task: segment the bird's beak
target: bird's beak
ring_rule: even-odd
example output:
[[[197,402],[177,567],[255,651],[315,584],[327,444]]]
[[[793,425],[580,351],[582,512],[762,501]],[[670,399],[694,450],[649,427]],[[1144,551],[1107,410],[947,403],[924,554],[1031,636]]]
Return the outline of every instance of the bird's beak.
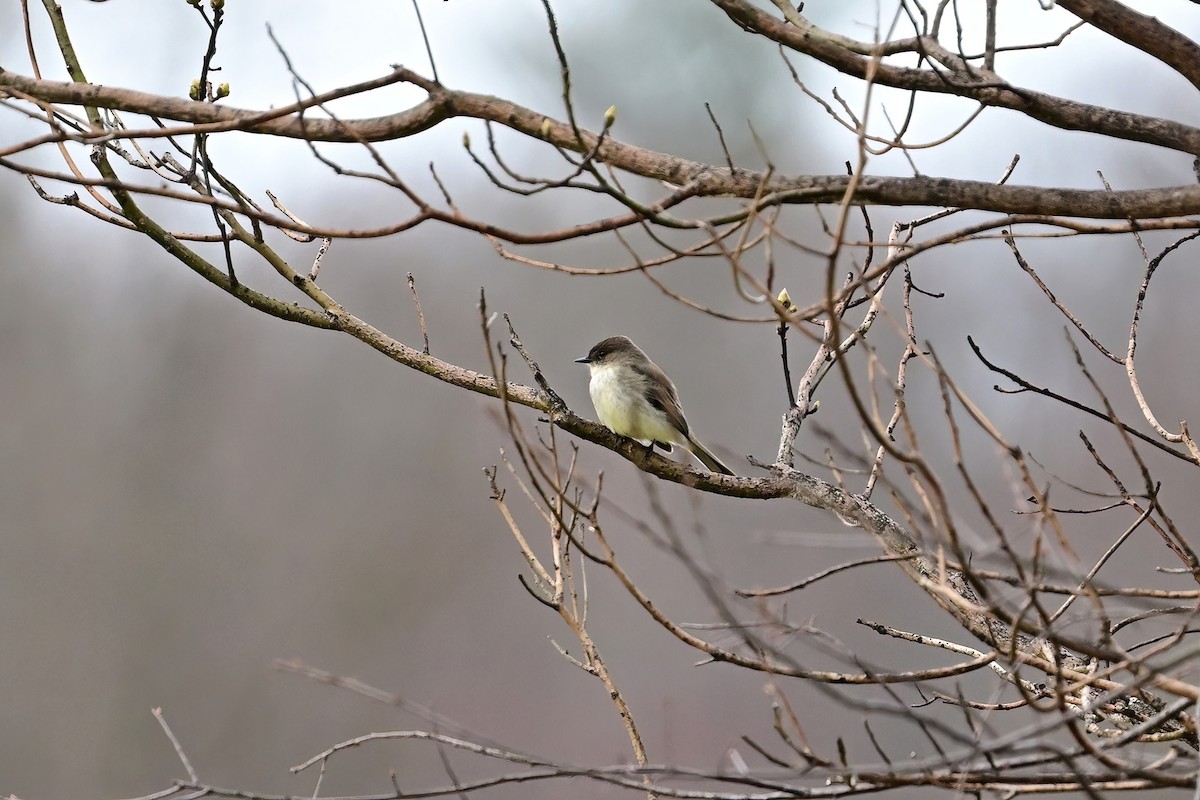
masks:
[[[589,358],[585,356],[585,357],[574,359],[575,363],[587,364],[591,363]]]

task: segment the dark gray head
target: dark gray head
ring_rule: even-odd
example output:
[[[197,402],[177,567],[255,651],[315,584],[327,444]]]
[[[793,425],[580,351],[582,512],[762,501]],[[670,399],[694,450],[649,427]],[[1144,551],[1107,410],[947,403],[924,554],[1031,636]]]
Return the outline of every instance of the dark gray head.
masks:
[[[575,359],[576,363],[595,365],[608,363],[621,358],[648,359],[644,352],[633,343],[627,336],[614,336],[602,340],[591,348],[586,357]]]

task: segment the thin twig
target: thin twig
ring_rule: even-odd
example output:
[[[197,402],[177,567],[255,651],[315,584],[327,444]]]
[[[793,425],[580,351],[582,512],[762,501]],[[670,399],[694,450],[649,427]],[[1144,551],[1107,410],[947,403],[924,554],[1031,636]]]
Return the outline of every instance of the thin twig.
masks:
[[[164,716],[161,707],[153,707],[152,712],[175,749],[176,753],[183,765],[190,778],[194,782],[199,782],[199,779],[179,741],[171,729]]]

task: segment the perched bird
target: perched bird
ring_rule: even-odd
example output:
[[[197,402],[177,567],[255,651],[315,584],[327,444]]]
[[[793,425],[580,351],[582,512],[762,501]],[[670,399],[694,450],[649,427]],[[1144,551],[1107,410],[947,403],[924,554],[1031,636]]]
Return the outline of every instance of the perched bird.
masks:
[[[603,340],[592,347],[587,356],[575,361],[589,365],[590,373],[589,391],[599,420],[613,432],[638,440],[651,447],[656,445],[669,453],[673,443],[686,448],[711,471],[728,475],[735,474],[692,435],[680,405],[676,389],[669,377],[637,346],[626,336],[615,336]]]

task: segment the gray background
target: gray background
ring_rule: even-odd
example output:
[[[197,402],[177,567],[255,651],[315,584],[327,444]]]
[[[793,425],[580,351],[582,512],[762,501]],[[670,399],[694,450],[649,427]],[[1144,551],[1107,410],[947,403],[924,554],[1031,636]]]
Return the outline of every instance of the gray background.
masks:
[[[596,765],[630,760],[628,742],[600,684],[562,660],[547,636],[578,652],[564,626],[516,583],[525,563],[490,500],[482,471],[508,443],[490,402],[399,367],[349,338],[271,320],[217,292],[145,240],[37,199],[21,176],[0,172],[0,585],[0,793],[32,798],[133,796],[159,789],[184,772],[149,710],[161,705],[205,783],[273,792],[311,793],[314,776],[292,777],[286,768],[343,739],[375,730],[430,727],[424,720],[270,668],[273,658],[293,658],[397,692],[461,723],[470,733],[541,755]],[[404,277],[415,273],[437,357],[486,370],[475,304],[484,285],[492,309],[509,313],[554,385],[575,409],[589,414],[585,370],[570,362],[603,335],[627,332],[676,378],[692,423],[721,456],[749,475],[743,454],[772,459],[785,402],[774,327],[723,324],[673,303],[640,277],[577,279],[503,262],[481,237],[430,225],[401,238],[335,243],[320,278],[352,312],[411,344],[420,340]],[[618,105],[617,138],[707,161],[723,159],[702,104],[711,102],[741,166],[760,167],[748,120],[782,172],[841,173],[854,141],[793,86],[775,54],[702,2],[612,3],[559,7],[581,121],[594,128],[612,103]],[[914,264],[921,287],[948,297],[919,303],[923,336],[1004,430],[1055,470],[1106,488],[1081,453],[1075,431],[1091,424],[1034,400],[988,394],[993,382],[965,347],[969,332],[995,357],[1059,388],[1081,390],[1055,317],[999,241],[953,247]],[[653,761],[720,768],[745,734],[772,741],[764,678],[720,666],[691,667],[700,657],[655,628],[608,577],[591,570],[592,632],[642,726]],[[290,80],[264,29],[269,21],[303,75],[320,90],[382,74],[393,61],[428,71],[408,4],[231,4],[217,60],[240,108],[291,102]],[[735,502],[657,486],[685,537],[733,586],[773,586],[874,551],[862,535],[793,504]],[[914,154],[923,173],[993,181],[1019,152],[1018,183],[1096,188],[1098,169],[1119,189],[1189,182],[1184,156],[1065,134],[1003,112],[990,112],[950,145]],[[538,3],[423,3],[445,84],[499,95],[562,118],[557,69]],[[66,15],[91,81],[181,96],[198,69],[206,34],[184,3],[65,3]],[[213,142],[214,158],[248,192],[272,191],[312,223],[361,227],[394,221],[412,210],[394,191],[334,177],[296,143],[233,135]],[[1197,121],[1194,107],[1180,110],[1183,82],[1098,36],[1076,35],[1061,52],[1005,57],[1000,65],[1010,81],[1119,108]],[[891,567],[829,581],[788,601],[792,621],[813,620],[858,650],[896,669],[946,663],[933,654],[881,643],[852,622],[859,616],[962,640],[964,635]],[[482,125],[456,119],[427,134],[380,148],[408,180],[433,198],[426,162],[433,160],[465,212],[533,232],[616,211],[592,197],[517,199],[491,188],[458,147],[465,130],[482,146]],[[1028,243],[1026,254],[1113,348],[1120,348],[1141,269],[1135,243],[1127,238]],[[1162,420],[1194,415],[1197,374],[1178,344],[1195,341],[1194,273],[1186,253],[1155,279],[1140,366]],[[390,766],[408,790],[447,781],[429,746],[376,743],[333,761],[324,793],[387,792]],[[713,615],[689,576],[616,515],[607,528],[627,567],[676,619],[706,623]],[[782,683],[822,753],[842,734],[869,760],[860,720],[807,684]],[[736,314],[762,313],[736,299],[722,264],[691,260],[660,273],[670,286]],[[584,444],[584,469],[605,471],[609,499],[645,516],[647,485],[620,458]],[[522,252],[597,267],[626,261],[614,241],[588,241]],[[801,304],[818,298],[821,261],[787,252],[779,280]],[[922,101],[913,141],[943,136],[970,113],[966,103]],[[28,74],[16,0],[0,3],[0,65]],[[973,437],[969,454],[1003,512],[1017,503],[991,446]],[[1029,4],[1006,32],[1032,42],[1057,35],[1066,17]],[[561,169],[543,146],[501,134],[506,156],[525,173]],[[345,117],[384,114],[414,102],[415,92],[390,90],[336,107]],[[1196,513],[1188,476],[1153,456],[1178,520]],[[858,444],[843,392],[831,381],[817,420]],[[869,39],[874,3],[816,18]],[[855,82],[802,62],[811,88],[861,97]],[[1127,521],[1114,518],[1074,542],[1084,558],[1103,549]],[[936,420],[940,405],[927,374],[909,395],[918,418]],[[63,77],[43,15],[33,10],[45,76]],[[289,298],[289,286],[242,254],[243,279]],[[786,212],[789,233],[823,246],[809,211]],[[937,465],[948,466],[945,432],[931,421],[923,439]],[[1113,575],[1150,582],[1152,564],[1119,559]],[[4,144],[39,133],[6,110]],[[546,539],[534,516],[509,494],[538,548]],[[169,221],[206,230],[204,214],[166,210]],[[309,264],[315,247],[279,244],[296,266]],[[872,162],[874,173],[909,174],[895,155]],[[456,759],[463,778],[508,770]],[[875,210],[875,231],[918,212]],[[1125,410],[1129,391],[1111,368],[1104,379]],[[825,442],[806,428],[799,444],[818,458]],[[353,147],[326,148],[346,164],[366,163]],[[1007,518],[1017,541],[1029,542],[1029,523]],[[58,166],[47,148],[23,162]],[[904,99],[881,92],[896,120]],[[839,663],[799,649],[814,667]],[[555,791],[543,784],[518,790],[539,797]],[[965,530],[981,524],[961,502]],[[798,369],[809,350],[794,337]]]

